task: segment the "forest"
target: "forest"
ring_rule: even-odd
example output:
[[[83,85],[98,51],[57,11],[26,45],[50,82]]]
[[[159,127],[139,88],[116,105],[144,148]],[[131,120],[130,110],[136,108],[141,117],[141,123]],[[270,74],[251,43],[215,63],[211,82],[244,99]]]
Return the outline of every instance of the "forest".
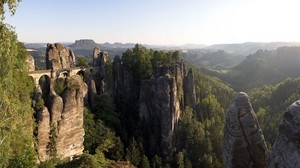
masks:
[[[46,102],[40,98],[33,108],[34,83],[28,75],[28,71],[25,60],[29,53],[23,43],[19,42],[16,33],[12,27],[4,23],[4,5],[8,4],[8,9],[13,15],[20,0],[5,0],[0,3],[0,69],[0,167],[38,167],[42,168],[65,167],[75,168],[86,167],[116,167],[124,162],[132,166],[146,168],[172,167],[177,168],[219,168],[224,167],[223,155],[225,114],[233,99],[234,93],[238,91],[245,91],[249,94],[252,105],[265,137],[268,148],[272,147],[278,133],[278,126],[283,117],[283,113],[289,105],[299,99],[300,93],[300,73],[297,62],[300,51],[298,47],[282,47],[275,50],[259,50],[243,59],[220,50],[216,52],[192,51],[188,53],[173,50],[169,51],[149,49],[140,44],[136,44],[133,48],[126,49],[121,55],[113,55],[105,64],[106,81],[109,89],[118,75],[113,63],[120,62],[124,71],[132,75],[129,85],[119,90],[96,95],[93,104],[85,104],[83,113],[84,143],[84,153],[72,160],[61,160],[54,153],[46,162],[37,163],[37,139],[35,131],[37,127],[37,112]],[[167,148],[161,142],[162,124],[155,120],[145,120],[140,117],[140,105],[141,88],[145,81],[155,78],[159,70],[179,66],[183,60],[185,64],[183,72],[192,71],[195,94],[195,104],[189,103],[180,103],[180,116],[170,137],[166,137],[168,143]],[[92,67],[91,58],[77,57],[78,66],[88,68]],[[63,94],[66,84],[57,80],[54,86],[55,91],[59,94]],[[180,83],[176,83],[178,97],[184,97],[184,91],[180,89]],[[55,153],[54,149],[49,143],[49,152]],[[40,58],[43,53],[36,53],[35,58]],[[42,63],[36,66],[43,68]]]

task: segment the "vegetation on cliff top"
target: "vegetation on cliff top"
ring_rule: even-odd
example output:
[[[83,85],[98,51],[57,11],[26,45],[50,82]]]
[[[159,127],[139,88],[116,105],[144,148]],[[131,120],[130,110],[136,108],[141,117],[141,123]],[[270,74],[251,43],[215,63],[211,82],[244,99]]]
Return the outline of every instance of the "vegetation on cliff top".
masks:
[[[14,14],[16,5],[20,1],[7,1],[5,0],[0,2],[0,57],[1,61],[0,66],[1,70],[0,75],[0,149],[0,167],[32,167],[35,165],[36,159],[35,151],[33,146],[34,142],[33,135],[33,123],[32,115],[33,111],[31,108],[31,101],[30,96],[33,90],[33,84],[27,74],[27,68],[25,62],[25,58],[28,56],[24,46],[17,41],[17,36],[9,25],[3,24],[4,14],[4,6],[7,4],[11,13]]]

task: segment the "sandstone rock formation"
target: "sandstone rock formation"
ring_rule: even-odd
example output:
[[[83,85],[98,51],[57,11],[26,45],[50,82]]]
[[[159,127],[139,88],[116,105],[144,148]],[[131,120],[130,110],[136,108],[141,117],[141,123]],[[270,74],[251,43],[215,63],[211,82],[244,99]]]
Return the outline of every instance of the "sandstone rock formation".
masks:
[[[227,112],[226,116],[226,120],[224,130],[224,166],[227,168],[265,168],[267,160],[267,149],[262,131],[259,125],[254,112],[250,103],[249,97],[246,93],[240,92],[235,96],[234,101],[230,106]]]
[[[189,105],[193,108],[195,108],[196,104],[196,94],[194,85],[194,81],[192,69],[191,68],[188,72],[188,73],[184,78],[183,86],[184,94],[184,103],[185,105]]]
[[[112,80],[111,82],[108,78],[109,75],[113,75],[111,74],[107,74],[108,67],[107,69],[108,64],[111,64],[111,61],[108,52],[105,51],[101,53],[100,48],[95,47],[97,48],[94,48],[93,57],[93,70],[94,70],[92,79],[94,80],[97,92],[97,94],[103,94],[109,92],[110,92],[113,87]]]
[[[75,56],[72,50],[65,47],[61,44],[57,43],[53,44],[49,44],[47,45],[46,54],[46,65],[47,69],[52,69],[56,70],[59,69],[70,68],[74,66],[75,64]]]
[[[70,78],[68,82],[68,86],[65,92],[62,97],[64,103],[61,118],[58,122],[57,133],[57,139],[56,146],[57,154],[59,158],[63,158],[72,157],[72,156],[82,154],[84,148],[83,146],[84,136],[83,121],[84,99],[85,95],[87,92],[87,86],[82,80],[80,76],[75,76]]]
[[[39,161],[43,162],[51,156],[55,155],[61,159],[68,158],[72,158],[73,156],[82,154],[84,148],[83,145],[84,138],[83,119],[84,102],[84,98],[87,92],[87,85],[85,84],[80,76],[75,76],[68,78],[66,78],[67,82],[67,87],[61,96],[57,95],[53,90],[48,97],[49,100],[44,100],[46,107],[42,111],[38,112],[37,121],[38,119],[38,133],[37,131]],[[50,153],[54,151],[57,153]]]
[[[28,55],[25,61],[27,65],[29,73],[30,72],[35,70],[35,65],[34,58],[32,56]]]
[[[48,149],[48,145],[50,141],[49,139],[50,129],[50,115],[48,110],[45,106],[42,110],[37,113],[37,140],[38,144],[37,148],[38,156],[39,161],[43,162],[45,161],[49,158]]]
[[[156,139],[161,139],[160,145],[163,151],[163,155],[166,157],[167,153],[166,149],[172,145],[173,136],[173,132],[180,118],[181,112],[184,107],[184,85],[190,88],[193,92],[185,96],[189,100],[195,100],[195,94],[193,74],[189,73],[186,78],[188,80],[184,80],[184,66],[183,62],[178,64],[171,65],[167,67],[159,67],[154,70],[154,76],[149,79],[142,80],[140,87],[139,102],[139,117],[141,121],[144,124],[148,122],[158,121],[156,125],[160,134]]]
[[[147,121],[158,121],[161,125],[160,129],[161,135],[161,145],[164,150],[166,150],[170,144],[169,145],[168,139],[171,135],[179,119],[181,111],[180,108],[180,103],[177,94],[177,88],[175,79],[168,74],[160,77],[156,79],[152,78],[152,79],[142,81],[140,90],[139,109],[139,114],[141,119]],[[163,151],[164,153],[167,151]]]
[[[93,65],[96,66],[100,64],[101,63],[97,61],[99,60],[98,57],[100,56],[101,50],[99,47],[95,47],[93,50]]]
[[[278,134],[275,142],[271,151],[269,155],[268,162],[268,168],[293,168],[300,167],[300,132],[300,100],[298,100],[288,107],[285,112],[282,121],[280,122],[279,129],[279,134]]]

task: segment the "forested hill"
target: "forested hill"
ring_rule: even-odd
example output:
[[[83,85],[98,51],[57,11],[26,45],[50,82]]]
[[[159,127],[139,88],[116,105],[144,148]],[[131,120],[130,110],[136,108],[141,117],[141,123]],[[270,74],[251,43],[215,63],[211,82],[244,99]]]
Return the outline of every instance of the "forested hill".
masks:
[[[254,54],[249,55],[248,57],[239,64],[227,71],[219,72],[206,70],[206,74],[207,73],[213,76],[216,76],[227,82],[232,85],[233,88],[238,91],[243,91],[247,90],[267,84],[274,84],[284,80],[290,77],[292,78],[300,76],[300,70],[299,66],[300,58],[300,47],[282,47],[275,50],[270,51],[266,50],[259,50]]]
[[[252,90],[249,95],[251,97],[253,108],[257,115],[260,124],[265,136],[267,143],[269,147],[273,144],[278,133],[278,127],[279,123],[283,117],[283,113],[289,105],[296,101],[300,99],[300,77],[295,79],[288,79],[284,81],[274,85],[268,85],[258,88]]]

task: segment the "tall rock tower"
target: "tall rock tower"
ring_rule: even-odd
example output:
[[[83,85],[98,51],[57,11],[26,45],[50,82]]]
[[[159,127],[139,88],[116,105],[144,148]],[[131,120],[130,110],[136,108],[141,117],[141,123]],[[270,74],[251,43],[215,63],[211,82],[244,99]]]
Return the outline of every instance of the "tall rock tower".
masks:
[[[224,162],[225,168],[265,168],[267,161],[267,148],[262,131],[259,125],[247,94],[243,92],[239,92],[235,97],[233,102],[230,106],[228,110],[226,115],[224,139]]]

